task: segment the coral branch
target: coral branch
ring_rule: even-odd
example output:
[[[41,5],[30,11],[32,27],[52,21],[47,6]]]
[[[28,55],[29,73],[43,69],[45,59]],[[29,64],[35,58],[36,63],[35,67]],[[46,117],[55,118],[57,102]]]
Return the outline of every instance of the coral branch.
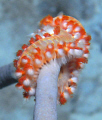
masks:
[[[17,81],[13,74],[14,74],[15,70],[13,63],[6,65],[2,67],[0,67],[0,89],[2,89],[2,88],[17,82]]]
[[[44,66],[43,66],[41,70],[37,81],[36,96],[35,110],[34,113],[34,120],[57,120],[57,107],[56,109],[57,103],[57,85],[58,77],[60,70],[60,66],[55,59],[54,61],[52,61],[48,64]]]

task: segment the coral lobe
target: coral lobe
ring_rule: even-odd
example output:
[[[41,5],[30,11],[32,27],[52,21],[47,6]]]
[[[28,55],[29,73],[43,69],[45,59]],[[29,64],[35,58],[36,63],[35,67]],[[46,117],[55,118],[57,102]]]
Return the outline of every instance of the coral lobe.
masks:
[[[85,30],[79,21],[72,17],[63,15],[62,14],[55,17],[53,19],[53,17],[49,15],[44,18],[40,21],[40,29],[32,36],[31,37],[29,41],[30,45],[23,45],[22,48],[24,50],[19,50],[17,53],[18,60],[14,60],[14,65],[16,68],[16,75],[19,79],[17,85],[15,85],[19,88],[23,88],[24,90],[23,96],[28,99],[32,96],[35,96],[35,92],[37,84],[37,80],[40,70],[42,66],[54,59],[61,60],[66,59],[67,63],[66,65],[62,65],[58,80],[58,100],[61,104],[65,104],[66,103],[68,98],[72,97],[73,92],[74,93],[77,86],[78,78],[80,71],[84,66],[85,63],[87,63],[89,52],[89,48],[90,44],[91,36],[86,34]]]

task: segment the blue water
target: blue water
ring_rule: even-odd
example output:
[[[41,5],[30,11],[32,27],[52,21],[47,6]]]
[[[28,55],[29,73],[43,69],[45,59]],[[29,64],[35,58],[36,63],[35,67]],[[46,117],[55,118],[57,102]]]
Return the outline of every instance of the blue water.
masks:
[[[28,35],[33,32],[38,28],[38,24],[41,19],[45,16],[49,14],[56,16],[62,10],[64,14],[72,16],[76,18],[82,23],[85,28],[86,32],[92,36],[89,61],[82,72],[81,73],[79,82],[77,90],[73,98],[69,100],[67,104],[63,106],[58,106],[58,120],[102,120],[102,31],[102,12],[101,14],[102,8],[102,0],[82,0],[84,1],[76,0],[69,1],[67,0],[62,0],[64,1],[58,0],[57,1],[51,0],[47,1],[41,0],[42,1],[34,0],[25,1],[21,0],[17,1],[18,0],[0,0],[0,66],[2,66],[10,63],[14,60],[16,55],[16,51],[19,50],[24,43],[28,43],[29,39]],[[15,88],[15,84],[13,84],[9,86],[0,90],[0,120],[32,120],[33,118],[34,102],[33,98],[27,102],[23,99],[22,95],[22,91],[20,91]]]

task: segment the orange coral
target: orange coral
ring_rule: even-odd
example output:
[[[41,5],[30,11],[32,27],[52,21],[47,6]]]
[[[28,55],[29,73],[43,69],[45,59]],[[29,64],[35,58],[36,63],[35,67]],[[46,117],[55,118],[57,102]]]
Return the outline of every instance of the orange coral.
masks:
[[[69,16],[61,15],[58,16],[53,18],[53,17],[49,15],[47,16],[41,20],[40,25],[41,29],[40,29],[32,36],[31,37],[29,41],[30,45],[23,45],[21,51],[20,49],[17,53],[18,60],[14,60],[14,65],[16,68],[16,75],[19,79],[17,84],[16,86],[24,89],[24,93],[23,94],[25,98],[30,98],[31,96],[35,96],[36,84],[37,79],[41,68],[45,64],[53,59],[59,59],[63,60],[64,57],[67,61],[65,66],[64,63],[61,68],[58,80],[58,100],[61,104],[65,104],[66,103],[68,98],[72,97],[72,95],[74,92],[77,86],[78,78],[80,71],[83,67],[85,63],[87,63],[89,53],[89,49],[91,37],[87,34],[85,30],[79,21],[74,18]]]

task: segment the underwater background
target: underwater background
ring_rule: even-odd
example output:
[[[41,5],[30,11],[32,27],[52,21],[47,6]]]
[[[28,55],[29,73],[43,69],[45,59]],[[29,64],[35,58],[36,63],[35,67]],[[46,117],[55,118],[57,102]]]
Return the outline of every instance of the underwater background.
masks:
[[[92,36],[90,54],[88,64],[86,64],[84,69],[83,69],[81,73],[79,82],[78,87],[73,98],[68,101],[67,104],[63,105],[62,106],[58,105],[58,120],[102,120],[102,0],[0,0],[0,66],[2,66],[11,63],[16,57],[16,53],[21,47],[24,43],[27,44],[29,40],[28,35],[33,32],[37,30],[40,20],[44,17],[49,14],[55,17],[59,12],[63,12],[63,14],[74,17],[80,21],[84,27],[87,33],[91,35]],[[33,118],[34,102],[33,98],[32,98],[26,102],[23,98],[22,93],[22,92],[18,90],[15,86],[15,84],[13,84],[5,88],[1,89],[0,90],[0,120],[32,120]]]

